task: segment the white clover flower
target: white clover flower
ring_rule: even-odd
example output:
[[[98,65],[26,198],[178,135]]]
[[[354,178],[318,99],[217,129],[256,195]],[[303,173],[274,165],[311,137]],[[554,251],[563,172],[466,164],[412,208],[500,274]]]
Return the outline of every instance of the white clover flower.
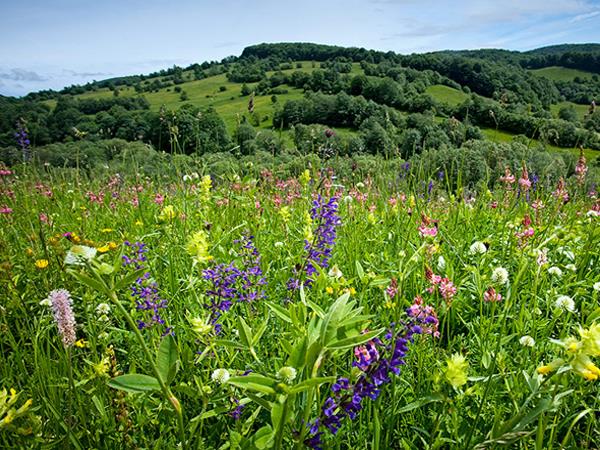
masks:
[[[96,309],[96,313],[100,315],[106,315],[110,313],[111,309],[110,305],[106,303],[101,303],[97,305]]]
[[[343,275],[343,274],[339,268],[338,269],[337,265],[335,265],[329,270],[328,275],[331,277],[338,279],[342,277]]]
[[[48,297],[39,302],[40,305],[45,306],[52,306],[52,302],[50,298]]]
[[[555,302],[555,307],[562,310],[570,312],[574,312],[576,311],[575,307],[575,303],[573,299],[571,297],[564,295],[558,296]]]
[[[283,247],[284,245],[284,243],[280,241],[274,243],[274,247],[279,248]]]
[[[278,377],[284,381],[286,383],[290,383],[295,380],[296,376],[297,376],[297,372],[295,368],[289,366],[285,366],[280,369],[278,373]]]
[[[595,283],[594,282],[593,288],[595,291],[600,292],[600,281]]]
[[[569,264],[565,266],[566,269],[571,271],[576,272],[577,270],[577,268],[575,264]]]
[[[109,334],[107,332],[103,332],[98,335],[98,337],[99,339],[104,340],[109,338]]]
[[[365,187],[364,183],[360,182],[359,181],[356,185],[357,188],[361,189]]]
[[[563,273],[561,269],[555,266],[548,268],[548,273],[559,278],[562,277]]]
[[[523,346],[528,347],[532,347],[535,345],[535,341],[532,337],[528,335],[523,335],[519,340],[520,344]]]
[[[484,243],[480,241],[475,241],[470,247],[470,253],[473,255],[479,254],[483,254],[487,252],[487,248],[485,244]]]
[[[70,265],[82,265],[86,262],[91,261],[96,255],[97,251],[95,248],[82,245],[75,245],[68,251],[65,257],[65,264]]]
[[[508,282],[509,276],[508,272],[505,268],[501,267],[498,267],[493,270],[492,275],[491,277],[493,282],[500,284],[505,284]]]
[[[438,269],[441,271],[445,270],[446,264],[446,262],[443,256],[441,254],[438,258],[437,265]]]
[[[226,383],[229,379],[230,378],[230,374],[227,369],[219,368],[221,369],[217,369],[211,374],[211,379],[218,384],[222,384]]]
[[[349,204],[352,203],[353,199],[353,197],[349,195],[348,195],[344,197],[343,201],[345,204]]]

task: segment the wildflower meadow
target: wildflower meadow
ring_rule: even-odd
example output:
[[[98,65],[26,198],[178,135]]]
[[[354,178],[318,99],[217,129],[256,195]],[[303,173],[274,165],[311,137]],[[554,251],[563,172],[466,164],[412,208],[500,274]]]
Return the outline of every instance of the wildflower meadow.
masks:
[[[600,438],[598,383],[600,374],[600,205],[583,153],[571,178],[550,181],[531,175],[526,163],[510,167],[499,178],[464,186],[441,170],[428,178],[407,163],[393,162],[351,176],[338,174],[333,164],[282,172],[275,165],[243,174],[216,175],[200,165],[163,176],[105,171],[91,172],[22,164],[0,170],[0,447],[59,449],[500,449],[597,448]]]

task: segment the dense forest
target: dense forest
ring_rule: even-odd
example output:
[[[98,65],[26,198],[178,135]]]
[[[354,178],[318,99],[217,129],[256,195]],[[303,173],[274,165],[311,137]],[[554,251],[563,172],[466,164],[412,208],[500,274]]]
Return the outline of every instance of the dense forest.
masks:
[[[552,46],[527,52],[499,50],[448,51],[406,55],[371,50],[305,43],[259,44],[245,48],[240,56],[184,67],[175,67],[155,73],[109,79],[53,91],[41,91],[19,98],[0,96],[0,149],[4,163],[13,164],[29,158],[60,166],[104,164],[119,156],[104,143],[116,139],[132,143],[143,143],[158,151],[195,156],[222,152],[238,156],[266,152],[274,156],[281,153],[354,156],[370,154],[416,160],[424,154],[435,161],[437,152],[447,158],[454,152],[475,152],[495,170],[506,161],[487,160],[491,143],[484,142],[491,131],[518,136],[514,144],[538,147],[547,153],[547,146],[600,150],[600,111],[594,106],[600,91],[600,45],[592,44]],[[222,79],[214,92],[192,102],[187,90]],[[220,109],[236,106],[235,116],[228,123],[209,100],[217,95],[226,95]],[[577,71],[571,79],[554,78],[538,72],[557,69]],[[543,160],[560,158],[561,164],[572,165],[572,154],[565,151],[543,156]],[[177,95],[176,107],[165,107],[162,97]],[[268,104],[272,114],[261,113],[260,105]],[[458,98],[452,102],[444,93]]]

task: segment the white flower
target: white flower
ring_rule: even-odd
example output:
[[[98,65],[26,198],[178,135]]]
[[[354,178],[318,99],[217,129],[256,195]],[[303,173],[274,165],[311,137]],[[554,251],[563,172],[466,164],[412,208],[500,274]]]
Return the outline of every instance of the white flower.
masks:
[[[548,268],[548,273],[557,277],[562,277],[563,273],[561,269],[555,266]]]
[[[343,274],[337,266],[338,265],[335,265],[329,270],[328,275],[331,277],[338,279],[342,277],[343,275]]]
[[[593,288],[595,291],[600,292],[600,281],[595,283],[594,282]]]
[[[364,183],[360,182],[359,181],[356,185],[356,188],[361,189],[365,187]]]
[[[349,195],[348,195],[344,197],[343,202],[346,204],[348,204],[352,202],[353,201],[353,197]]]
[[[569,312],[575,312],[575,305],[574,301],[571,297],[564,295],[558,296],[555,302],[555,307]]]
[[[296,377],[297,376],[297,372],[295,368],[289,366],[285,366],[280,369],[278,373],[279,378],[283,380],[283,381],[287,383],[291,383]]]
[[[599,217],[600,215],[600,211],[590,210],[586,213],[587,218],[588,217]]]
[[[97,251],[95,248],[81,245],[75,245],[68,251],[64,262],[68,265],[82,265],[86,262],[91,261],[96,255]]]
[[[443,256],[441,254],[438,258],[438,260],[437,265],[439,270],[442,271],[444,270],[446,266],[446,262]]]
[[[505,268],[501,267],[498,267],[493,270],[492,275],[491,277],[493,282],[500,284],[505,284],[508,282],[509,276],[508,272]]]
[[[532,337],[528,335],[523,335],[519,340],[520,344],[523,346],[528,347],[532,347],[535,345],[535,341]]]
[[[575,264],[569,264],[565,266],[566,269],[575,272],[577,271],[577,268]]]
[[[221,369],[217,369],[212,373],[211,378],[213,381],[219,384],[223,384],[227,382],[229,380],[230,376],[230,375],[227,369],[225,369],[219,368]]]
[[[472,255],[479,254],[483,254],[487,252],[487,248],[485,244],[484,243],[480,241],[475,241],[470,247],[470,252]]]
[[[279,248],[283,247],[284,245],[284,243],[280,241],[274,243],[274,247]]]
[[[568,258],[569,260],[574,261],[575,257],[573,252],[563,247],[559,247],[557,250],[558,253]]]
[[[110,313],[111,309],[110,305],[106,303],[101,303],[97,305],[96,309],[96,313],[100,315],[107,315]]]
[[[40,305],[45,306],[52,306],[52,302],[50,298],[48,297],[39,302]]]

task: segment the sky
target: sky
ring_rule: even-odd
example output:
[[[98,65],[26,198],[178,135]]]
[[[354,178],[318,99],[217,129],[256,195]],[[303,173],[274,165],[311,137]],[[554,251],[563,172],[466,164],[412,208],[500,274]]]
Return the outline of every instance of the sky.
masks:
[[[252,1],[232,0],[0,0],[0,94],[18,96],[43,89],[58,89],[70,85],[119,76],[148,73],[175,65],[184,67],[195,62],[218,60],[230,55],[239,55],[244,47],[264,42],[311,42],[406,53],[453,49],[502,48],[514,50],[526,50],[559,43],[600,43],[600,0],[454,0],[256,0]]]

